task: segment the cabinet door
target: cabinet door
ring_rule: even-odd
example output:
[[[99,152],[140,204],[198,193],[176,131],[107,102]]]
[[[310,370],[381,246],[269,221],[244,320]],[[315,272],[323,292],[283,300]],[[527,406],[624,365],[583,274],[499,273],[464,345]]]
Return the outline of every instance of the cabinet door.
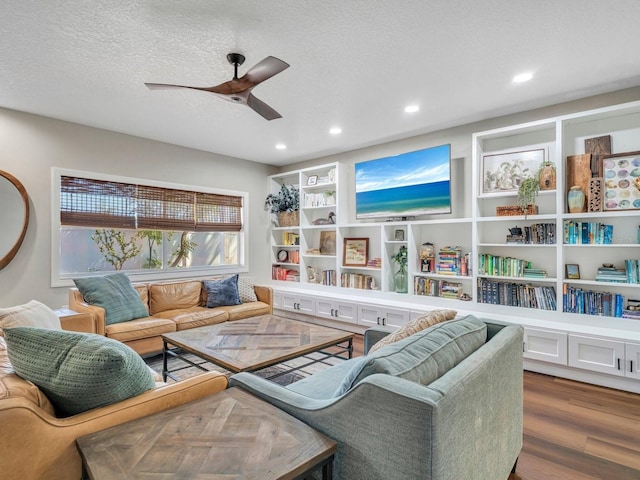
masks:
[[[591,337],[569,334],[569,366],[613,375],[624,376],[623,366],[625,354],[625,346],[624,342],[594,337]]]
[[[313,297],[302,296],[300,295],[282,293],[282,303],[281,308],[284,310],[288,310],[313,315],[315,312],[315,302]]]
[[[378,306],[366,305],[360,305],[358,308],[358,323],[369,327],[376,326],[385,326],[393,328],[397,328],[407,323],[410,317],[410,312],[407,310],[391,309]]]
[[[329,299],[322,299],[318,298],[316,301],[316,316],[324,317],[351,323],[357,323],[357,306],[355,303],[342,301],[336,301]]]
[[[639,369],[640,363],[640,344],[626,343],[625,346],[625,374],[627,377],[640,378],[640,373]]]
[[[527,328],[525,328],[524,334],[523,357],[557,364],[567,365],[567,352],[568,348],[567,341],[567,333]]]

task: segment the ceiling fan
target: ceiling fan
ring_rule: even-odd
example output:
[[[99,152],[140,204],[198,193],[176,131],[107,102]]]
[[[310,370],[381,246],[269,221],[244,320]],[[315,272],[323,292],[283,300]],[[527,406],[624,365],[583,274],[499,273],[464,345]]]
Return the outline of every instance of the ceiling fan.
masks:
[[[267,120],[281,118],[280,114],[268,105],[254,96],[250,91],[257,85],[281,72],[291,65],[273,56],[268,56],[246,72],[242,77],[238,78],[238,66],[244,64],[245,56],[238,53],[229,53],[226,58],[234,67],[234,75],[233,79],[213,87],[198,87],[179,85],[151,83],[144,83],[150,90],[161,89],[185,88],[209,92],[231,102],[247,105]]]

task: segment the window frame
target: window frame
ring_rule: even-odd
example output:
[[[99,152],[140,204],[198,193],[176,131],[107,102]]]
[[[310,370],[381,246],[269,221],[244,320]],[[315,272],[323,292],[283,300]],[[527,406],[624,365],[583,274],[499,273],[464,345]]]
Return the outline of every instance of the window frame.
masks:
[[[59,258],[61,246],[60,193],[61,177],[66,176],[113,182],[137,184],[147,186],[191,191],[192,192],[235,196],[242,197],[242,229],[237,232],[239,236],[239,243],[238,248],[239,264],[231,266],[199,267],[173,269],[153,272],[146,270],[122,271],[134,281],[151,281],[167,279],[192,278],[239,273],[245,273],[249,271],[248,257],[246,253],[249,236],[249,196],[248,192],[181,184],[115,175],[52,167],[51,184],[51,287],[68,287],[74,285],[72,278],[86,276],[96,276],[96,272],[79,273],[64,275],[60,274],[60,263]]]

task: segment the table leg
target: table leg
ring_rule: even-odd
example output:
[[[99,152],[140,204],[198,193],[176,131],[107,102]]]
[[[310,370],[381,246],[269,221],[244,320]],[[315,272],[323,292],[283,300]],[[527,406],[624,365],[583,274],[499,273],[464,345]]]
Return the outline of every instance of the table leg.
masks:
[[[167,380],[168,366],[168,356],[167,352],[168,346],[166,340],[163,340],[163,360],[162,377],[164,382],[168,381]]]
[[[353,338],[350,338],[348,342],[348,358],[351,359],[353,358]]]
[[[332,455],[324,464],[322,468],[322,479],[325,480],[332,480],[333,476],[333,462],[334,456]]]

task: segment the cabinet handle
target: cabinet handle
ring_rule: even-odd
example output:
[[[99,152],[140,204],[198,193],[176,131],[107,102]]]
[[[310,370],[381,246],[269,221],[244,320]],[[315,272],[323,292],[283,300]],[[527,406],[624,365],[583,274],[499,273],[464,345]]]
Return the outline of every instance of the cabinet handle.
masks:
[[[335,309],[335,317],[338,318],[339,316],[339,310],[337,309]]]
[[[617,369],[620,370],[621,370],[621,365],[620,358],[618,358],[617,361]]]
[[[382,319],[382,325],[385,326],[386,326],[386,319],[384,316]]]
[[[527,343],[523,342],[523,353],[526,353],[526,344]]]
[[[330,316],[333,316],[331,317],[335,316],[334,314],[334,310],[335,309],[331,308]]]
[[[377,317],[377,325],[380,325],[380,317]]]
[[[630,360],[630,373],[633,373],[633,360]]]

